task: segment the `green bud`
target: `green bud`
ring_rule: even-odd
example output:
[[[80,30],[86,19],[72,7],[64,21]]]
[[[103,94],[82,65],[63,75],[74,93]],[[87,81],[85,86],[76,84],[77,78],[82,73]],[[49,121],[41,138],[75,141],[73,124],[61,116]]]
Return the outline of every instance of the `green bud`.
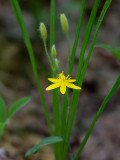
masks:
[[[58,71],[59,69],[59,61],[56,57],[55,59],[55,66]]]
[[[60,16],[60,20],[62,28],[64,33],[67,34],[68,33],[68,29],[69,29],[67,17],[66,18],[65,14],[61,14]]]
[[[47,35],[47,31],[45,26],[44,23],[40,23],[40,29],[41,35],[43,39],[46,39]]]
[[[56,50],[55,45],[53,45],[51,50],[51,54],[54,59],[56,56]]]

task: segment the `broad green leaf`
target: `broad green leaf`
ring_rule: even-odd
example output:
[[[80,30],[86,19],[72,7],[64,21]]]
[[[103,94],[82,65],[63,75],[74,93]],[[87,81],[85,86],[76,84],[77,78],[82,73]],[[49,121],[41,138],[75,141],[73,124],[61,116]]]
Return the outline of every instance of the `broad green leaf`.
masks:
[[[4,132],[5,123],[0,123],[0,137],[2,136],[3,130]]]
[[[31,97],[24,97],[26,98],[22,98],[16,101],[10,108],[8,112],[8,118],[10,118],[18,111],[23,107],[24,107],[24,105],[28,103],[31,99]]]
[[[108,50],[113,53],[113,54],[120,62],[120,48],[115,48],[109,45],[101,44],[99,44],[94,47],[97,47],[104,48]]]
[[[5,104],[1,96],[0,98],[0,122],[4,122],[6,118],[6,109]]]
[[[31,149],[26,152],[25,157],[27,157],[31,154],[34,153],[34,154],[38,152],[38,150],[44,146],[50,144],[52,144],[63,141],[65,140],[61,137],[53,136],[52,137],[48,137],[40,141],[40,143]]]

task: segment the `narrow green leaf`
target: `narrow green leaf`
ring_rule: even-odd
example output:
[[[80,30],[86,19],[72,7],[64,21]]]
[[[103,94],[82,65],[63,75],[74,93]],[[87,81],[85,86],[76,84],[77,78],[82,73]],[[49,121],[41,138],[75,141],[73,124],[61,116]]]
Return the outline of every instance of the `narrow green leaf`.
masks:
[[[85,34],[84,39],[80,53],[79,61],[78,66],[77,77],[77,81],[79,79],[81,74],[83,63],[85,51],[87,47],[91,33],[92,33],[92,31],[95,20],[97,12],[100,2],[100,0],[96,0],[93,7],[89,20],[87,26]]]
[[[115,48],[109,45],[101,44],[97,44],[99,45],[95,45],[95,47],[105,48],[106,49],[113,53],[113,54],[120,62],[120,48]]]
[[[29,157],[28,156],[33,153],[36,154],[39,150],[41,148],[46,145],[51,144],[57,143],[58,142],[62,142],[64,139],[62,137],[52,136],[53,137],[48,137],[40,141],[40,143],[31,149],[26,152],[25,157]]]
[[[76,34],[74,44],[72,49],[72,53],[70,63],[69,75],[70,74],[71,76],[73,67],[75,56],[76,50],[79,38],[81,27],[81,25],[83,17],[83,12],[84,14],[86,0],[83,0],[82,3],[80,15],[78,25]]]
[[[82,73],[78,81],[77,80],[77,85],[79,85],[81,87],[85,73],[86,73],[86,71],[89,61],[92,51],[94,47],[95,42],[98,34],[99,29],[104,17],[107,10],[112,0],[107,0],[104,6],[102,12],[101,10],[101,14],[98,20],[98,21],[95,32],[91,46],[88,54],[87,58],[83,67]],[[78,91],[74,90],[73,92],[71,104],[71,108],[70,106],[71,110],[73,108],[75,109],[71,111],[69,115],[70,117],[69,131],[70,133],[71,131],[73,122],[76,109],[78,100],[79,98],[80,91]],[[70,134],[69,132],[69,137],[70,135]]]
[[[103,102],[100,108],[94,118],[89,129],[88,130],[88,131],[85,136],[80,146],[80,148],[79,148],[77,153],[74,159],[75,160],[76,160],[80,157],[79,156],[83,149],[85,145],[86,144],[89,137],[90,136],[94,126],[97,120],[98,120],[102,113],[106,105],[109,100],[113,95],[120,85],[120,76],[119,74],[118,78],[115,83],[113,87]]]
[[[58,89],[56,89],[52,91],[53,107],[53,115],[54,119],[55,133],[56,136],[60,136],[60,120],[59,105],[59,94]],[[55,2],[56,2],[55,0],[51,0],[50,3],[50,42],[49,47],[50,45],[49,52],[51,52],[52,45],[55,43]],[[59,155],[60,151],[58,144],[55,144],[54,147],[55,157],[57,158],[58,156],[58,160],[59,160],[61,155],[60,154]],[[56,77],[56,73],[51,70],[51,75],[52,77]]]
[[[91,12],[91,16],[92,16],[94,17],[89,18],[92,19],[91,23],[89,19],[88,25],[89,23],[91,26],[90,28],[90,26],[88,27],[88,31],[86,33],[90,32],[89,33],[89,34],[87,38],[88,39],[84,41],[82,46],[79,64],[78,69],[77,77],[77,81],[76,85],[80,86],[81,88],[82,84],[86,71],[89,61],[92,51],[94,47],[95,42],[98,34],[99,29],[104,17],[107,10],[112,0],[106,0],[105,4],[101,12],[101,14],[98,20],[98,21],[95,32],[91,46],[86,60],[84,66],[83,66],[83,60],[86,47],[87,46],[89,37],[91,32],[91,27],[92,27],[94,20],[97,9],[96,11],[97,8],[98,8],[99,1],[96,0],[93,9],[94,7],[93,11],[94,9],[95,11],[94,10],[92,14]],[[67,136],[66,140],[69,141],[71,132],[74,119],[76,109],[79,97],[80,91],[74,90],[73,92],[72,99],[70,107],[70,111],[69,113],[68,120],[69,126],[67,132]],[[95,10],[95,6],[96,7],[97,7],[96,9]],[[83,71],[82,69],[82,65],[83,67]],[[81,74],[81,70],[82,72]],[[86,35],[87,37],[87,34]]]
[[[86,0],[83,0],[82,3],[80,15],[78,25],[76,34],[74,43],[73,47],[72,52],[70,63],[69,75],[70,74],[71,75],[73,67],[75,56],[77,46],[80,33],[81,25],[83,17],[84,10],[85,8],[85,4]],[[67,97],[65,94],[64,103],[62,114],[62,135],[66,134],[66,128],[67,130],[66,125],[67,111],[67,105],[68,107],[67,103],[68,105]],[[69,91],[69,89],[67,89],[67,94]]]
[[[5,104],[1,96],[0,98],[0,122],[4,122],[6,118],[6,109]]]
[[[39,79],[38,70],[37,72],[37,67],[33,51],[29,36],[27,30],[24,20],[21,10],[19,5],[18,0],[10,0],[12,6],[18,22],[20,28],[25,42],[30,58],[33,70],[37,85],[41,99],[45,114],[47,122],[50,132],[51,135],[53,135],[52,125],[50,119],[48,111],[44,97],[42,90],[41,84]]]
[[[22,98],[16,101],[10,108],[8,112],[8,118],[10,118],[23,107],[24,107],[24,105],[28,103],[31,99],[31,97],[24,97],[26,98]]]

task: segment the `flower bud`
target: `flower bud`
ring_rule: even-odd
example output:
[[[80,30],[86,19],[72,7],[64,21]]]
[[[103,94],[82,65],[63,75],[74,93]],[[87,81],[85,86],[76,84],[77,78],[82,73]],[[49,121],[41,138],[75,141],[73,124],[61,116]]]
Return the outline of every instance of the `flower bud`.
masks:
[[[47,31],[45,26],[44,23],[40,23],[40,29],[41,35],[43,39],[46,39],[47,35]]]
[[[59,61],[56,57],[55,59],[55,66],[58,71],[59,69]]]
[[[56,50],[55,45],[53,45],[51,50],[51,54],[54,59],[56,56]]]
[[[60,20],[62,28],[64,33],[67,34],[68,33],[68,29],[69,29],[67,17],[66,18],[65,14],[61,14],[60,16]]]

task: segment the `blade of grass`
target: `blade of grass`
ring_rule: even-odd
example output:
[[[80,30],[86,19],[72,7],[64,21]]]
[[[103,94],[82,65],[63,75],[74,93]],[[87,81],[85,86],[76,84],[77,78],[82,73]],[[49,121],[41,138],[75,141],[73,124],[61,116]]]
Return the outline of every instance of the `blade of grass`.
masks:
[[[80,79],[78,81],[77,85],[81,87],[84,76],[86,72],[87,67],[90,57],[91,54],[95,43],[95,39],[96,40],[99,29],[105,14],[112,0],[107,0],[104,6],[100,16],[98,20],[98,23],[97,24],[95,33],[93,39],[88,55],[84,65]],[[80,91],[75,90],[74,89],[71,103],[71,107],[72,111],[71,109],[72,112],[70,112],[71,114],[69,115],[70,119],[69,128],[69,132],[71,132],[72,126],[72,125],[74,118],[76,108],[79,97]]]
[[[76,34],[74,43],[73,47],[72,52],[70,63],[70,65],[69,74],[71,75],[74,62],[76,50],[78,42],[80,32],[81,26],[81,24],[82,20],[85,7],[85,1],[87,0],[83,0],[82,3],[80,15],[78,25]],[[68,102],[67,99],[68,99],[66,95],[65,94],[64,103],[62,114],[62,126],[61,124],[62,128],[62,135],[63,137],[65,132],[66,134],[66,124],[67,110],[67,106]],[[69,89],[67,89],[67,94],[69,91]]]
[[[73,47],[72,52],[70,63],[69,75],[70,74],[71,76],[73,67],[75,56],[76,50],[79,38],[81,28],[82,18],[83,20],[83,15],[85,7],[86,0],[83,0],[82,3],[80,15],[78,25],[76,34],[74,43]]]
[[[96,0],[93,7],[90,17],[88,23],[85,34],[84,39],[80,53],[79,61],[77,74],[77,78],[76,79],[78,80],[81,74],[82,67],[83,65],[83,61],[86,48],[88,44],[89,39],[92,31],[96,16],[97,12],[100,2],[100,0]]]
[[[83,149],[85,145],[86,144],[89,137],[90,136],[94,126],[97,120],[98,120],[102,113],[106,105],[109,100],[113,95],[119,86],[120,84],[120,76],[118,76],[118,78],[115,83],[113,87],[103,102],[100,108],[94,118],[89,129],[88,130],[80,146],[80,148],[79,148],[75,157],[74,160],[76,160],[80,157],[79,156]]]
[[[60,125],[59,122],[59,97],[58,90],[56,89],[52,91],[53,95],[53,112],[54,116],[55,128],[55,132],[57,135],[57,136],[59,135],[58,131],[60,130],[59,125]],[[51,49],[51,48],[54,43],[54,34],[55,26],[54,28],[55,22],[55,0],[51,0],[51,9],[50,16],[51,14],[50,25],[50,51]],[[56,73],[52,73],[52,76],[55,77],[56,77]]]
[[[84,39],[80,53],[79,62],[78,66],[77,77],[76,79],[78,80],[80,76],[83,64],[84,55],[86,48],[88,44],[89,39],[92,31],[96,16],[100,1],[101,0],[95,0],[95,2],[92,10],[91,13],[88,23],[85,34]],[[70,125],[70,127],[68,129],[66,140],[69,141],[71,130],[72,126],[71,125],[73,124],[71,120]],[[70,113],[72,109],[72,112],[75,112],[76,108],[76,106],[74,105],[71,105],[70,108]],[[66,144],[65,151],[65,156],[67,152],[67,146]],[[77,92],[78,92],[79,95],[79,91],[78,91],[77,90],[75,94],[73,94],[72,98],[73,100],[73,96],[77,94]],[[70,118],[72,119],[73,117],[72,118],[70,117],[68,117],[68,122]],[[73,108],[71,108],[71,106],[75,107]],[[75,103],[77,103],[76,101]]]
[[[59,104],[59,94],[58,89],[56,89],[52,91],[53,101],[53,114],[54,118],[55,134],[56,136],[60,136],[60,119]],[[50,12],[50,53],[51,51],[52,46],[55,42],[55,0],[51,0],[50,9],[51,7]],[[56,160],[58,157],[58,160],[59,160],[61,156],[59,146],[61,145],[59,144],[55,144],[54,147],[55,154]],[[56,77],[56,73],[51,73],[52,77]]]
[[[55,132],[58,137],[60,134],[59,132],[60,130],[59,114],[59,98],[58,89],[56,89],[52,91],[53,95],[53,110],[55,126]],[[50,23],[50,50],[51,52],[51,48],[54,43],[55,39],[54,41],[54,37],[55,25],[54,27],[55,23],[55,0],[51,0],[51,7],[50,16],[51,14]],[[52,73],[52,76],[55,77],[56,77],[56,73]]]
[[[74,90],[73,92],[71,104],[70,109],[68,120],[69,120],[69,126],[68,130],[67,141],[69,140],[72,128],[74,117],[78,101],[79,97],[80,91],[76,91]],[[97,35],[98,31],[104,16],[111,2],[111,0],[108,0],[105,4],[102,11],[99,19],[97,25],[96,30],[92,43],[90,50],[88,55],[90,56],[92,52],[94,45]],[[83,63],[83,60],[80,60],[84,58],[84,54],[86,47],[87,44],[85,43],[87,42],[86,40],[84,45],[84,41],[83,43],[81,51],[82,56],[80,56],[79,66],[78,66],[77,81],[78,79],[77,85],[81,87],[82,83],[81,79],[83,78],[80,77]],[[87,63],[89,62],[89,58],[88,61],[84,62],[86,63],[83,68],[85,68]],[[96,4],[98,7],[97,3],[99,3],[99,1],[96,1]],[[90,29],[93,25],[92,23],[91,21],[91,25]],[[88,29],[91,33],[91,28],[90,30],[88,26]],[[94,5],[93,10],[95,6],[95,5]],[[93,20],[94,22],[94,17]],[[83,73],[85,74],[84,71]],[[92,19],[91,17],[90,19]],[[92,13],[91,14],[92,16]],[[89,25],[89,22],[88,23]],[[85,71],[86,73],[86,70]],[[83,77],[84,79],[84,76]]]
[[[17,0],[10,0],[12,6],[17,19],[19,25],[24,39],[26,45],[30,58],[33,70],[37,84],[37,85],[41,99],[45,114],[47,122],[50,132],[51,135],[53,135],[52,127],[49,115],[45,101],[41,86],[38,73],[37,70],[37,68],[34,55],[33,52],[32,46],[30,41],[26,26],[23,18],[21,10],[19,6],[19,4]]]
[[[107,11],[109,6],[110,6],[110,5],[112,1],[113,0],[106,0],[105,4],[102,11],[98,20],[98,23],[97,23],[95,32],[91,46],[87,57],[85,63],[83,67],[82,73],[80,79],[79,85],[81,86],[86,72],[87,68],[90,58],[92,52],[94,47],[95,43],[98,33],[100,26]]]

